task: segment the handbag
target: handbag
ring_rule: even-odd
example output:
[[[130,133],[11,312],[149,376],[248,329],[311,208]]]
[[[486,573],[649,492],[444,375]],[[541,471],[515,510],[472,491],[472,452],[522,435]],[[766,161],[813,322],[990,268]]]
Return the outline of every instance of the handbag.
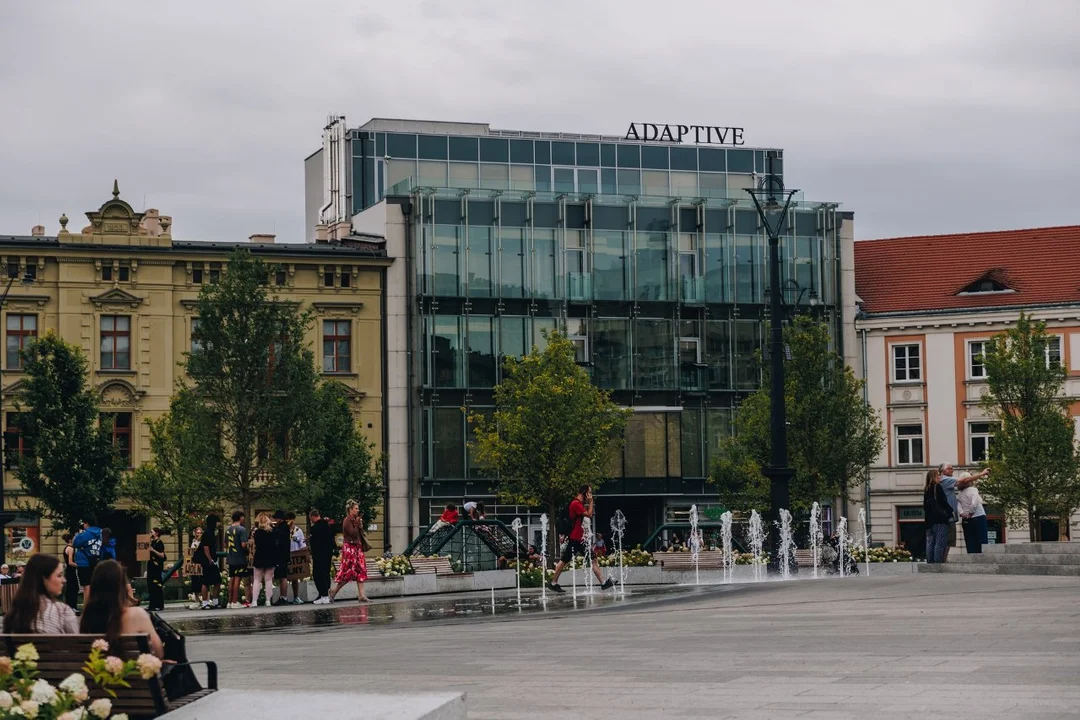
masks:
[[[186,651],[186,639],[155,612],[149,613],[155,631],[163,644],[165,659],[177,663],[164,665],[161,672],[161,680],[169,700],[174,700],[202,690],[202,686],[188,662]]]
[[[361,541],[360,545],[363,552],[366,553],[371,551],[372,547],[366,538],[366,537],[362,531],[360,537]]]

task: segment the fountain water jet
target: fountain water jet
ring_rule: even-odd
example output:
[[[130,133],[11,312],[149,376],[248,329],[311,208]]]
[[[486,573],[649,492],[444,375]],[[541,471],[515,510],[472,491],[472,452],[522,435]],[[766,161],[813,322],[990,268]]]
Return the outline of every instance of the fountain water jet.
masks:
[[[755,582],[759,582],[764,580],[763,547],[765,538],[765,534],[762,519],[757,510],[752,510],[749,524],[748,537],[753,557],[753,563],[754,569],[753,573]]]
[[[862,526],[864,543],[863,548],[865,554],[866,570],[867,578],[870,574],[869,536],[869,533],[867,525],[867,520],[865,508],[859,508],[859,520]]]
[[[820,506],[818,502],[813,502],[810,514],[809,529],[809,543],[811,552],[813,567],[812,575],[814,579],[818,579],[818,569],[821,557],[821,545],[823,538],[823,533],[821,523],[821,519]]]
[[[542,599],[546,604],[547,568],[547,553],[548,518],[546,512],[540,516],[541,534],[540,556]]]
[[[779,509],[780,520],[778,524],[780,532],[780,539],[778,555],[778,560],[780,564],[780,575],[782,580],[791,580],[791,568],[794,558],[794,544],[792,536],[792,528],[791,524],[792,518],[790,511],[786,509]]]
[[[839,517],[837,525],[838,549],[839,557],[838,557],[840,577],[844,577],[846,570],[846,554],[848,542],[847,521],[847,517]]]
[[[594,537],[592,526],[592,519],[588,517],[582,518],[583,541],[585,550],[584,559],[584,564],[586,595],[591,597],[593,594],[593,577],[591,569],[591,565],[593,549]]]
[[[723,563],[724,581],[730,583],[733,577],[734,563],[734,554],[732,548],[732,513],[726,510],[721,516],[721,531],[723,558]]]
[[[518,607],[521,608],[521,577],[520,550],[520,532],[522,525],[520,518],[515,517],[511,524],[511,528],[514,532],[515,538],[515,565],[516,579],[517,601]]]
[[[691,527],[690,532],[689,544],[692,562],[695,570],[695,585],[700,584],[699,569],[700,546],[701,542],[698,533],[698,514],[696,504],[691,506],[689,515],[689,519]]]
[[[623,540],[626,524],[626,520],[624,515],[621,510],[616,510],[615,514],[610,521],[610,525],[612,536],[612,541],[618,554],[619,590],[620,595],[625,595],[625,583],[626,579],[623,552]]]

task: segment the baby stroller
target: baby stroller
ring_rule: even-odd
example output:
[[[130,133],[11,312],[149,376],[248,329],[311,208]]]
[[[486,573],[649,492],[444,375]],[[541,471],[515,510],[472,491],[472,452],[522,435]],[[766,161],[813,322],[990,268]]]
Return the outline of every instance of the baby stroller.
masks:
[[[822,549],[822,564],[828,574],[840,574],[840,555],[839,538],[834,534],[824,545]],[[850,553],[850,544],[846,544],[844,550],[844,575],[859,575],[858,564]]]

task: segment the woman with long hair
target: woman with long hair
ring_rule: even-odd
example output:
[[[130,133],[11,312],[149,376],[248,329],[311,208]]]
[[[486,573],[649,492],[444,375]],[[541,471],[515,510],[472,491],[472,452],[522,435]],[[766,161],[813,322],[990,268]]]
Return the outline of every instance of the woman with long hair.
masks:
[[[72,608],[60,601],[66,582],[65,567],[57,557],[41,553],[32,556],[26,564],[24,574],[12,602],[10,610],[4,617],[3,633],[13,633],[74,634],[79,632],[79,622]]]
[[[200,565],[202,571],[201,594],[202,598],[201,609],[218,608],[220,595],[221,575],[218,557],[217,527],[220,519],[214,514],[208,514],[200,542],[193,559]]]
[[[943,563],[948,536],[948,530],[952,520],[952,511],[945,492],[941,485],[941,476],[938,469],[932,468],[927,473],[924,488],[924,498],[923,502],[926,545],[926,563]]]
[[[254,548],[252,560],[253,576],[250,602],[257,607],[260,593],[260,589],[265,589],[267,607],[272,606],[273,582],[274,573],[278,558],[276,541],[271,529],[270,518],[266,512],[261,512],[256,516],[254,529],[252,533],[250,542]]]
[[[149,615],[143,608],[132,606],[133,591],[122,565],[114,560],[103,560],[95,567],[89,588],[89,598],[83,610],[80,623],[80,631],[85,634],[102,635],[115,649],[122,635],[148,635],[151,650],[159,659],[164,656],[161,640],[154,629]]]
[[[331,603],[342,587],[350,582],[357,582],[358,602],[370,602],[364,591],[364,584],[367,579],[366,563],[364,553],[367,546],[363,534],[363,519],[360,515],[358,503],[354,500],[349,500],[346,504],[346,515],[342,524],[343,544],[339,569],[329,596]]]
[[[79,593],[78,569],[75,557],[75,549],[72,543],[72,534],[66,533],[61,537],[65,543],[62,563],[65,570],[65,580],[66,584],[64,593],[65,601],[73,610],[77,610]]]

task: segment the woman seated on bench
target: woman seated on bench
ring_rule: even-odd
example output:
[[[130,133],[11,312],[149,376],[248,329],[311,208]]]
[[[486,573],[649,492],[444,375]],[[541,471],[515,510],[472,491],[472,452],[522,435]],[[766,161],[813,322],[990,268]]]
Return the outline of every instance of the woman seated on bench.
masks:
[[[123,566],[114,560],[103,560],[94,569],[90,584],[88,600],[83,610],[80,627],[83,634],[103,635],[112,647],[119,647],[121,635],[148,635],[151,650],[159,659],[164,657],[162,642],[154,628],[149,615],[143,608],[131,606],[132,591]]]
[[[23,578],[15,595],[9,613],[4,617],[3,632],[13,634],[39,633],[46,634],[77,634],[79,630],[78,618],[70,607],[57,599],[62,595],[65,583],[64,568],[59,559],[50,555],[38,553],[27,562]]]

